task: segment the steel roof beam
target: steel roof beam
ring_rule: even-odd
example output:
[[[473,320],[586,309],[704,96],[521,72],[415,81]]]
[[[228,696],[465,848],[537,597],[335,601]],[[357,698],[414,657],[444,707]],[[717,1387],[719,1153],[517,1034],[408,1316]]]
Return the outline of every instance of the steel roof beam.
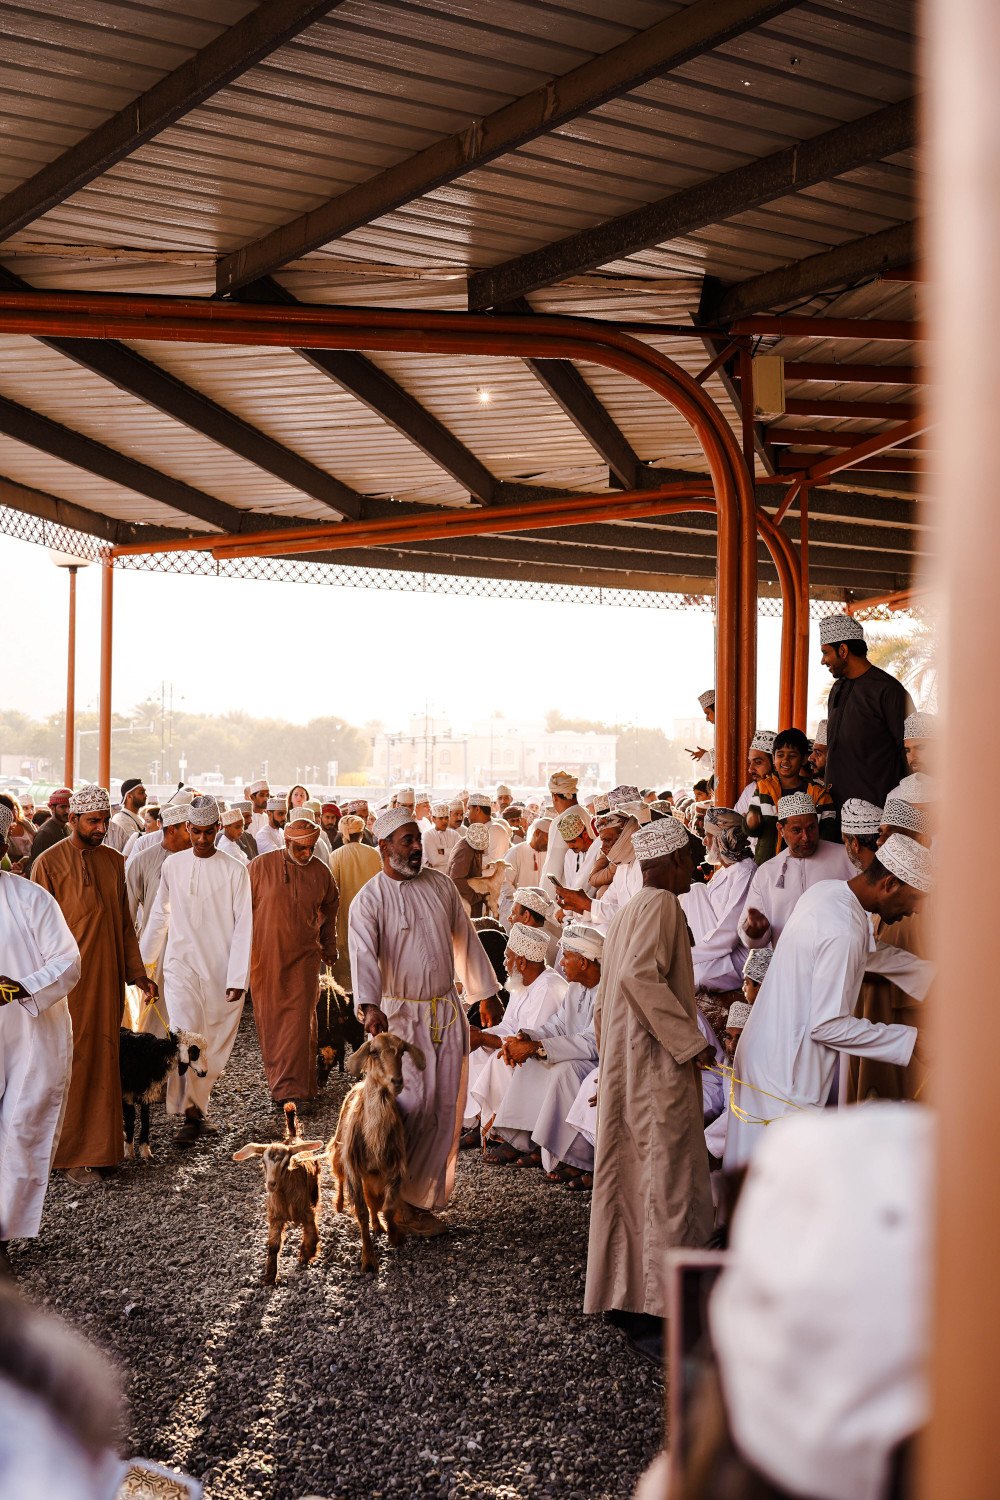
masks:
[[[244,529],[247,513],[106,446],[10,400],[0,397],[0,433],[107,481],[131,490],[179,512],[225,531]]]
[[[845,244],[737,283],[724,292],[714,307],[703,309],[703,315],[726,326],[742,318],[807,300],[831,289],[850,285],[875,276],[913,257],[917,242],[916,225],[908,222]]]
[[[412,443],[483,505],[496,504],[499,481],[451,431],[400,385],[363,354],[347,351],[295,348],[296,353],[355,397]],[[238,291],[236,300],[272,304],[298,305],[298,301],[291,292],[268,276]]]
[[[221,259],[217,269],[217,291],[230,292],[474,170],[733,39],[794,7],[798,0],[694,0],[678,12],[606,52],[419,152]]]
[[[359,518],[362,498],[356,491],[197,391],[122,343],[112,340],[65,338],[42,338],[38,341],[263,470],[324,504],[337,514]],[[0,286],[12,290],[34,290],[22,279],[0,266]]]
[[[911,98],[731,171],[716,176],[556,242],[471,275],[468,282],[469,310],[484,310],[687,235],[910,148],[918,138],[916,103]]]
[[[10,236],[79,191],[134,151],[339,5],[344,0],[264,0],[254,10],[62,154],[0,200],[0,241]]]

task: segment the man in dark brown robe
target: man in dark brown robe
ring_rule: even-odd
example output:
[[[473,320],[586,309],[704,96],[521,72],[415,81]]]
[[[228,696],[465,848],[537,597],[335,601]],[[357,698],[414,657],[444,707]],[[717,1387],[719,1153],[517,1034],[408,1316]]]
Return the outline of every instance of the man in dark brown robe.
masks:
[[[276,1102],[313,1100],[316,1095],[316,1007],[321,963],[333,964],[337,957],[338,889],[325,862],[313,854],[320,832],[310,809],[298,808],[285,827],[285,847],[259,856],[249,866],[253,911],[253,935],[250,981],[257,1030],[270,1092]]]
[[[109,792],[91,784],[75,792],[69,802],[70,836],[47,849],[33,864],[31,879],[54,895],[81,953],[81,979],[67,997],[73,1028],[72,1078],[54,1166],[80,1187],[100,1183],[99,1168],[114,1166],[125,1157],[119,1067],[119,1038],[127,984],[136,985],[149,1000],[156,995],[156,986],[146,975],[130,913],[123,856],[102,844],[110,818]]]

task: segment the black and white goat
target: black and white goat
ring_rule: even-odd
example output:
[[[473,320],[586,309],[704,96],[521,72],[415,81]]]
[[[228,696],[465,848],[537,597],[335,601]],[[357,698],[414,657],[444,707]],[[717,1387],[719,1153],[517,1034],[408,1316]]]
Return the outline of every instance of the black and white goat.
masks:
[[[136,1103],[140,1110],[139,1154],[144,1160],[152,1157],[149,1141],[149,1105],[163,1096],[167,1079],[175,1071],[182,1076],[190,1067],[197,1077],[205,1077],[207,1069],[203,1061],[208,1044],[203,1036],[185,1031],[173,1031],[165,1038],[121,1028],[119,1055],[126,1157],[135,1157]]]

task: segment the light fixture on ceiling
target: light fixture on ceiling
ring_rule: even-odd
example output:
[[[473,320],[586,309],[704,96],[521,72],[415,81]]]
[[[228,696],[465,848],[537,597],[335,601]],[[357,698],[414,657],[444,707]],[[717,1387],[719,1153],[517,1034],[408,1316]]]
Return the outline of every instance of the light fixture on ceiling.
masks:
[[[491,404],[492,398],[492,393],[488,388],[481,386],[477,390],[477,399],[479,404],[483,406],[487,406]]]

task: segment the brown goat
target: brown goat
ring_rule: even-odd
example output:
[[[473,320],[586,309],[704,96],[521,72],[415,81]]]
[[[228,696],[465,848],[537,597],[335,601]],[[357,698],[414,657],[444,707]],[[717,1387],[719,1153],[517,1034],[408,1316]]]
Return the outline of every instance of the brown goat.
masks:
[[[398,1245],[405,1236],[398,1220],[402,1184],[406,1166],[406,1146],[403,1122],[396,1100],[403,1087],[402,1060],[408,1052],[419,1071],[425,1070],[425,1053],[392,1032],[382,1032],[352,1054],[346,1066],[353,1075],[364,1075],[345,1097],[335,1134],[328,1145],[327,1156],[335,1184],[335,1212],[344,1212],[345,1190],[353,1206],[362,1237],[361,1270],[374,1272],[378,1266],[370,1232],[380,1233],[379,1212],[383,1215],[390,1245]]]
[[[263,1285],[276,1284],[278,1259],[287,1223],[301,1224],[303,1231],[299,1259],[302,1264],[310,1263],[319,1253],[318,1209],[319,1199],[320,1159],[303,1153],[321,1151],[323,1141],[306,1141],[299,1136],[295,1105],[290,1100],[285,1106],[285,1134],[283,1142],[267,1144],[250,1142],[233,1156],[234,1161],[243,1161],[253,1156],[262,1157],[265,1176],[268,1229],[267,1252]]]

